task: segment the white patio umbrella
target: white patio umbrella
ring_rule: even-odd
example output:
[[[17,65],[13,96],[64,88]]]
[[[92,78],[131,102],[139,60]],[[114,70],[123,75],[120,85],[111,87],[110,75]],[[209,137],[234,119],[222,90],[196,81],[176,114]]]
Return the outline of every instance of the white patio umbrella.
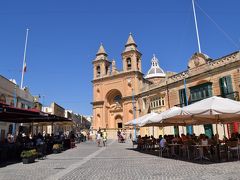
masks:
[[[213,96],[214,97],[207,98],[190,105],[182,108],[182,115],[177,115],[172,117],[166,118],[165,118],[164,122],[169,123],[185,123],[186,125],[205,124],[217,124],[221,122],[222,123],[229,123],[233,122],[240,121],[240,102],[236,101],[230,99]]]
[[[184,125],[187,123],[181,122],[177,122],[179,118],[183,118],[188,119],[192,116],[187,115],[187,113],[185,112],[183,112],[182,108],[174,106],[174,107],[171,108],[166,110],[166,111],[161,112],[161,113],[156,115],[156,116],[149,117],[147,122],[143,125],[146,126],[174,126],[175,124],[180,125]],[[167,122],[163,121],[166,119],[173,121],[171,122]]]
[[[182,108],[184,113],[190,114],[191,117],[187,123],[194,125],[195,124],[216,124],[216,132],[218,135],[218,128],[217,124],[220,123],[229,123],[233,122],[240,121],[240,103],[237,101],[232,100],[227,98],[223,98],[215,96],[208,98]],[[217,143],[217,150],[218,160],[220,160],[219,140]],[[184,121],[184,119],[179,117],[178,122]],[[170,119],[166,119],[166,122],[172,120]]]
[[[145,115],[138,118],[132,120],[126,123],[125,122],[125,126],[132,126],[137,125],[135,126],[139,126],[141,125],[139,124],[144,125],[140,123],[144,123],[144,121],[145,121],[150,117],[157,115],[157,113],[152,112],[150,113]]]
[[[138,125],[141,127],[146,126],[144,125],[148,124],[149,120],[150,122],[151,120],[152,119],[160,114],[156,113],[153,112],[151,113],[146,117],[139,122]]]
[[[155,117],[151,119],[150,123],[158,123],[162,122],[162,120],[172,117],[179,116],[177,115],[182,115],[182,108],[178,107],[175,107],[175,106],[161,113],[157,116],[155,116]]]

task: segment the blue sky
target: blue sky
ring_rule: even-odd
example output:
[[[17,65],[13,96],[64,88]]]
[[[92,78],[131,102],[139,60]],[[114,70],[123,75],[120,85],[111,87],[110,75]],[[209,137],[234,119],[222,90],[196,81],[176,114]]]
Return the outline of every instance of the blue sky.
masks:
[[[0,3],[0,74],[8,78],[15,78],[20,85],[21,72],[26,28],[30,28],[27,55],[27,71],[25,78],[24,85],[29,87],[32,94],[44,96],[40,101],[47,105],[54,101],[66,108],[82,114],[91,114],[92,88],[91,80],[93,76],[92,67],[92,61],[102,41],[110,59],[115,59],[118,69],[122,68],[121,55],[130,31],[142,53],[142,69],[145,74],[150,67],[150,61],[154,52],[160,61],[160,66],[166,71],[180,72],[186,69],[188,61],[192,54],[198,50],[193,17],[191,0],[152,0],[148,1],[126,0],[117,1],[109,0],[82,1],[78,0],[67,1],[59,0],[48,0],[34,1],[30,0],[12,1],[2,1]],[[213,58],[218,58],[238,50],[240,45],[240,26],[239,22],[240,12],[240,0],[227,1],[213,0],[195,0],[203,11],[196,7],[202,51]],[[205,13],[212,19],[208,18]]]

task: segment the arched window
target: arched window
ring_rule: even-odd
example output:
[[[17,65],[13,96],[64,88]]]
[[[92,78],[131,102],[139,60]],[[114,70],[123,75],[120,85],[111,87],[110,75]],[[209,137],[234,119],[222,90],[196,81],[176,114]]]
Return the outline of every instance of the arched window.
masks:
[[[96,71],[97,69],[97,77],[99,77],[101,73],[100,68],[100,66],[97,66]]]
[[[127,58],[127,70],[131,69],[131,65],[132,67],[131,62],[131,58]]]
[[[5,95],[2,94],[0,97],[0,103],[4,103],[5,104],[6,103],[6,99]]]
[[[107,67],[106,65],[105,70],[106,76],[108,73],[108,65]]]
[[[114,101],[116,104],[116,102],[120,104],[121,102],[121,97],[122,96],[118,95],[114,97]]]

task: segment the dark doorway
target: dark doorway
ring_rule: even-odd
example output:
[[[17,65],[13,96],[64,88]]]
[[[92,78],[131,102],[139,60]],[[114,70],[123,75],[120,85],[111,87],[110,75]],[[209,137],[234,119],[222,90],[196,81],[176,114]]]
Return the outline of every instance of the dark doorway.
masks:
[[[122,123],[118,123],[118,128],[122,128]]]

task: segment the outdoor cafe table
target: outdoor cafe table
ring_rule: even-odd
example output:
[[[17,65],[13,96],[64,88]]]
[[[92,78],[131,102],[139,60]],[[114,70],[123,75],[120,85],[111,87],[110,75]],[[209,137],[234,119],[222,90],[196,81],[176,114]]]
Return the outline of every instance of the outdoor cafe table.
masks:
[[[197,144],[199,145],[193,145],[194,149],[194,151],[200,150],[199,151],[199,156],[193,159],[196,160],[201,160],[202,162],[203,159],[207,160],[211,160],[205,156],[204,155],[203,149],[204,147],[208,148],[212,145],[203,145]]]

